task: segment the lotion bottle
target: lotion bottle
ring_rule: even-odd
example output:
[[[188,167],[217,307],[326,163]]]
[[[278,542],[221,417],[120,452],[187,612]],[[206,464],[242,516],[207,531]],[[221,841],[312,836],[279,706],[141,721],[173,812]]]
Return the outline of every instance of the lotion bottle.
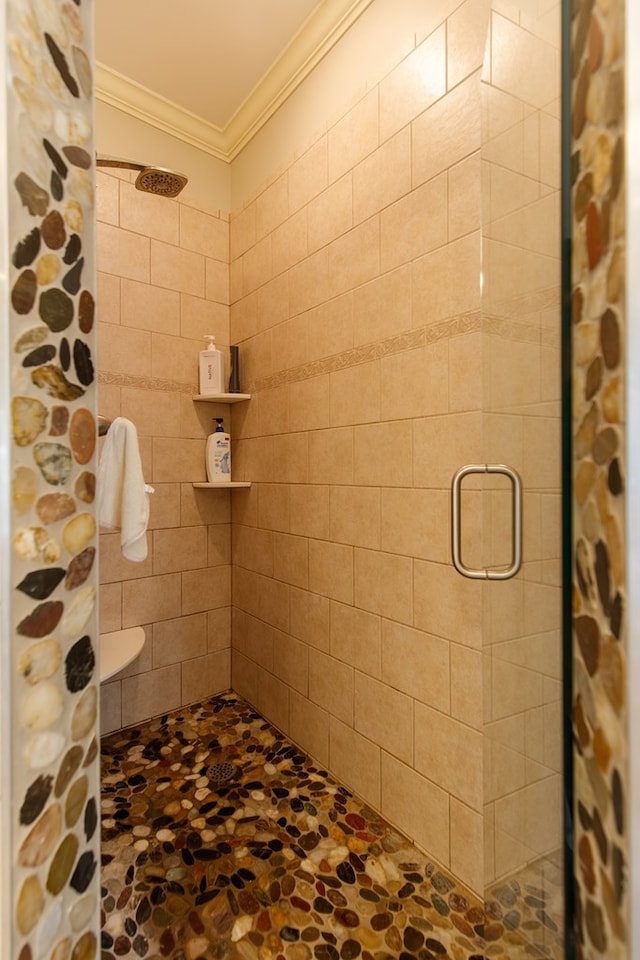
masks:
[[[206,469],[208,482],[213,483],[231,481],[231,456],[230,435],[223,430],[223,418],[213,418],[217,425],[215,431],[208,437],[206,447]]]
[[[201,395],[207,395],[220,394],[224,392],[224,360],[222,352],[215,347],[215,335],[208,335],[204,338],[208,341],[208,346],[199,353],[199,390]]]

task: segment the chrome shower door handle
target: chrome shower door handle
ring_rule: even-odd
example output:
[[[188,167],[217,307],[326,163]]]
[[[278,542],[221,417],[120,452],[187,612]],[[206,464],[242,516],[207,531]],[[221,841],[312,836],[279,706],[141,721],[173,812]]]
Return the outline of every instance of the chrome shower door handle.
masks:
[[[453,477],[452,486],[452,553],[453,563],[457,571],[466,578],[489,580],[506,580],[515,576],[520,568],[522,560],[522,486],[520,477],[515,470],[503,464],[469,464],[460,468]],[[485,473],[506,475],[512,483],[512,556],[510,566],[505,570],[478,569],[468,568],[463,562],[461,554],[461,491],[462,479],[471,474],[485,474]]]

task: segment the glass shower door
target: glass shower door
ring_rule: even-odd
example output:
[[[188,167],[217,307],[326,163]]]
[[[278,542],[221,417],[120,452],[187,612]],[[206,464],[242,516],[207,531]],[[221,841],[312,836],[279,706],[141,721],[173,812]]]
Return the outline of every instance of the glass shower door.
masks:
[[[482,79],[482,223],[483,445],[486,463],[503,463],[516,470],[522,481],[522,565],[515,578],[483,584],[483,619],[485,759],[485,872],[488,940],[492,940],[492,923],[503,927],[507,938],[524,939],[532,956],[564,957],[562,713],[561,494],[561,372],[560,85],[561,79],[560,6],[557,0],[533,2],[515,7],[496,3],[492,11]],[[512,487],[503,476],[490,474],[483,483],[484,565],[493,568],[508,567],[513,553]]]

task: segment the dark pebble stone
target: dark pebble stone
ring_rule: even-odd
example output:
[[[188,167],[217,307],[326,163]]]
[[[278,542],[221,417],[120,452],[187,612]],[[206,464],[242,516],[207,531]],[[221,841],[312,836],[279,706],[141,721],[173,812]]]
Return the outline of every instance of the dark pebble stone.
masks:
[[[545,910],[541,909],[536,911],[536,915],[543,925],[549,929],[553,932],[558,932],[558,927],[554,920],[547,914]]]
[[[340,954],[341,960],[355,960],[360,954],[362,949],[360,944],[355,940],[349,939],[344,941],[341,947]]]
[[[131,942],[129,938],[123,935],[116,938],[113,949],[116,956],[120,956],[125,957],[129,955],[131,948]]]
[[[41,225],[42,237],[47,247],[56,250],[60,249],[66,241],[67,237],[66,226],[63,218],[59,211],[54,209],[47,214]]]
[[[101,935],[101,947],[104,949],[110,949],[113,945],[114,941],[112,936],[106,931],[102,930]]]
[[[419,884],[424,880],[421,874],[414,872],[405,873],[405,880],[409,881],[415,884]]]
[[[574,628],[585,666],[590,677],[593,677],[597,669],[599,656],[600,638],[600,631],[597,621],[592,617],[584,615],[574,618]]]
[[[20,635],[32,638],[42,638],[52,633],[60,620],[64,609],[62,601],[45,601],[37,606],[33,611],[18,624],[17,631]]]
[[[202,905],[207,903],[213,900],[221,892],[217,889],[212,889],[214,890],[209,890],[196,896],[194,902],[196,906]]]
[[[152,890],[149,896],[149,900],[153,906],[158,906],[166,901],[166,895],[163,889],[159,886],[155,886]]]
[[[80,237],[76,234],[72,234],[68,241],[63,258],[63,262],[67,265],[70,265],[75,262],[81,251],[82,247],[82,242]]]
[[[319,939],[320,934],[318,929],[312,926],[304,928],[302,932],[301,937],[304,942],[313,942]]]
[[[18,314],[23,316],[28,314],[33,307],[37,291],[37,280],[35,272],[27,267],[17,278],[13,286],[11,294],[11,301],[14,311]]]
[[[76,339],[73,346],[73,356],[76,375],[79,382],[85,386],[90,385],[94,379],[94,366],[91,357],[91,352],[87,344],[80,340]]]
[[[60,342],[59,352],[59,356],[61,367],[66,373],[69,369],[71,361],[71,351],[69,342],[67,338],[63,337]]]
[[[605,829],[604,829],[599,811],[596,806],[593,816],[593,833],[598,847],[600,858],[603,864],[606,865],[608,860],[608,840]]]
[[[300,933],[297,929],[287,926],[281,928],[279,932],[280,936],[284,941],[289,942],[297,942],[300,938]]]
[[[624,482],[622,477],[619,458],[615,457],[611,462],[608,469],[608,486],[610,493],[614,496],[619,496],[624,490]]]
[[[151,906],[148,898],[145,896],[139,903],[136,912],[135,918],[139,926],[143,924],[151,917]]]
[[[613,807],[616,827],[618,834],[622,835],[624,828],[624,799],[622,782],[618,768],[614,767],[611,778]]]
[[[84,834],[87,840],[91,840],[91,838],[94,834],[98,825],[98,814],[95,797],[89,797],[87,804],[84,810]]]
[[[613,845],[612,852],[612,877],[614,890],[618,907],[622,906],[622,901],[625,888],[625,862],[624,855],[617,845]]]
[[[244,887],[244,881],[237,873],[233,873],[230,878],[231,882],[238,890],[242,890]]]
[[[365,868],[363,860],[356,854],[352,852],[349,856],[349,862],[353,868],[357,872],[363,872]]]
[[[137,926],[135,922],[131,917],[127,917],[124,922],[124,928],[127,935],[131,937],[135,937],[137,930]]]
[[[43,810],[50,795],[53,783],[53,776],[49,775],[47,776],[39,775],[28,788],[20,810],[20,823],[24,825],[28,825],[34,822]]]
[[[387,912],[380,913],[377,913],[372,916],[370,921],[372,929],[376,931],[380,931],[389,927],[393,922],[393,917],[391,913]]]
[[[530,896],[526,896],[524,900],[525,904],[535,909],[544,908],[545,902],[537,897],[529,895]]]
[[[319,944],[314,947],[314,956],[319,960],[339,960],[339,953],[335,946],[326,943],[324,944]]]
[[[431,897],[433,905],[437,912],[442,916],[448,916],[450,913],[450,909],[447,903],[437,894],[432,894],[432,897]]]
[[[165,929],[162,934],[159,942],[160,952],[162,956],[169,957],[172,953],[175,947],[175,939],[171,930],[169,929]]]
[[[205,927],[197,911],[192,910],[189,915],[189,923],[194,933],[198,936],[202,935],[205,931]]]
[[[515,930],[521,925],[521,916],[519,910],[513,909],[506,913],[502,919],[504,926],[508,929]]]
[[[454,882],[439,872],[435,872],[431,878],[431,882],[436,891],[441,894],[445,894],[450,892],[454,886]]]
[[[199,833],[192,831],[187,835],[186,840],[186,844],[189,849],[194,850],[200,849],[202,847],[203,843],[202,839]]]
[[[34,571],[26,575],[16,588],[34,599],[41,600],[47,599],[64,577],[66,571],[62,568],[53,568]]]
[[[96,552],[96,547],[88,547],[75,556],[69,565],[65,581],[65,589],[68,590],[74,589],[85,582],[93,566]]]
[[[359,892],[359,896],[364,899],[370,902],[376,903],[380,902],[380,897],[373,890],[362,888]]]
[[[18,242],[14,250],[12,261],[13,265],[18,269],[28,266],[33,262],[39,253],[41,242],[41,236],[39,228],[34,228],[31,232]]]
[[[59,175],[53,170],[50,177],[50,191],[53,199],[59,202],[64,197],[64,189],[63,182]]]
[[[30,177],[22,171],[16,177],[14,181],[14,185],[20,197],[21,202],[28,210],[31,215],[44,217],[47,211],[49,203],[49,194],[38,184]]]
[[[345,896],[338,890],[331,889],[327,891],[327,897],[334,906],[339,907],[345,907],[347,904],[347,900]]]
[[[280,900],[281,896],[281,889],[280,884],[277,880],[272,882],[269,889],[269,894],[272,903],[276,903]]]
[[[292,906],[297,909],[301,910],[304,912],[309,912],[311,908],[310,904],[306,901],[301,898],[296,896],[292,896],[290,900]]]
[[[357,928],[360,924],[360,919],[357,913],[352,910],[346,909],[340,907],[335,910],[334,916],[338,923],[348,928]]]
[[[52,59],[61,77],[67,88],[73,97],[79,97],[79,88],[77,82],[70,71],[65,56],[49,33],[45,32],[44,36],[46,44]]]
[[[68,170],[67,166],[57,150],[45,137],[43,141],[44,148],[53,164],[56,171],[63,179],[67,177]]]
[[[409,896],[415,892],[415,886],[411,883],[405,883],[400,889],[397,894],[398,897],[403,899]]]
[[[325,914],[330,914],[333,912],[333,908],[331,904],[323,897],[316,897],[313,902],[313,907],[318,913]]]
[[[439,955],[446,955],[447,951],[446,947],[439,941],[432,938],[427,938],[425,942],[425,947],[433,953]],[[487,960],[483,957],[481,958],[476,958],[476,960]],[[470,957],[469,960],[473,960]]]
[[[289,791],[287,789],[278,787],[273,787],[272,791],[277,798],[284,799],[289,795]]]
[[[65,275],[62,280],[62,285],[65,290],[72,295],[77,294],[80,288],[82,273],[84,266],[84,258],[80,258]]]
[[[350,862],[344,861],[337,865],[336,871],[337,875],[342,882],[350,884],[355,884],[356,877],[354,869]]]
[[[607,308],[603,314],[600,321],[600,337],[604,361],[608,369],[613,369],[617,368],[620,362],[620,333],[617,315],[611,308]]]
[[[93,877],[97,865],[95,857],[92,851],[87,851],[79,857],[69,884],[79,893],[84,893],[88,887]]]
[[[146,956],[149,950],[149,946],[148,942],[145,937],[140,934],[138,934],[133,941],[132,944],[133,949],[137,956],[142,957]]]
[[[253,882],[256,878],[255,874],[246,867],[241,867],[237,872],[241,878],[247,882]],[[285,877],[282,884],[283,888],[283,894],[288,895],[294,889],[295,883],[290,889],[289,885],[289,881],[293,878]],[[287,884],[287,887],[285,891],[285,880]]]
[[[34,367],[48,362],[54,358],[56,354],[56,348],[51,344],[45,344],[38,347],[25,356],[22,362],[22,367]]]
[[[41,293],[39,303],[39,314],[44,323],[49,327],[52,332],[60,332],[66,329],[72,322],[74,313],[74,305],[67,293],[57,288],[50,288]]]
[[[620,639],[622,625],[623,607],[622,597],[618,591],[613,600],[609,622],[610,622],[611,631],[616,639]]]
[[[91,163],[91,155],[85,150],[83,148],[76,145],[67,145],[62,148],[66,159],[73,165],[86,170],[90,169]]]
[[[76,642],[70,649],[65,659],[65,670],[67,689],[72,693],[78,692],[87,686],[95,669],[96,660],[90,637],[86,634]]]
[[[95,313],[95,301],[90,291],[84,290],[80,293],[79,304],[78,321],[81,332],[85,334],[89,333],[93,328]]]

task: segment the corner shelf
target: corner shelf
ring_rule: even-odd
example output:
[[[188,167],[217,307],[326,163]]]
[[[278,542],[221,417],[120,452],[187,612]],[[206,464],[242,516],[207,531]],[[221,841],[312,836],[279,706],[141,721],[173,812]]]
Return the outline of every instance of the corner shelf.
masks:
[[[251,396],[250,394],[236,393],[221,393],[219,394],[201,394],[193,395],[192,398],[195,401],[226,403],[232,403],[249,400]]]
[[[239,487],[251,487],[251,481],[225,481],[223,482],[193,482],[192,486],[195,488],[208,489],[241,488]]]

